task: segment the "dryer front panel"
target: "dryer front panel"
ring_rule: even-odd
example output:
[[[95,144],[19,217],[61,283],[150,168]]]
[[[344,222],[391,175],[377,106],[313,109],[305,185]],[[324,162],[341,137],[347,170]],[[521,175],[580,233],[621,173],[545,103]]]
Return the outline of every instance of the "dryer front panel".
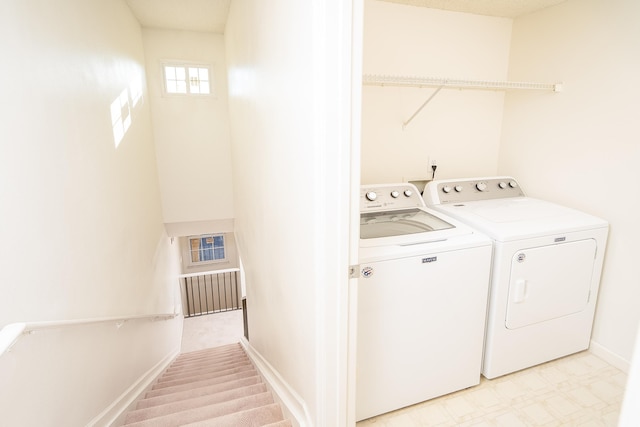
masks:
[[[597,244],[594,238],[570,242],[520,250],[512,256],[505,326],[509,329],[516,329],[580,312],[586,308],[589,301]]]

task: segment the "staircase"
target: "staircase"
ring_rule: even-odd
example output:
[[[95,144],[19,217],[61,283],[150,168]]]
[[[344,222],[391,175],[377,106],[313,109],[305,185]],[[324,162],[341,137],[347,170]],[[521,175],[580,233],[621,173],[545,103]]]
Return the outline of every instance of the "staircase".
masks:
[[[260,426],[277,427],[292,427],[291,421],[284,419],[282,410],[279,404],[275,403],[272,395],[250,361],[239,343],[225,346],[181,354],[167,369],[137,405],[136,409],[129,411],[123,425],[127,427],[169,427],[178,426],[201,427],[256,427]]]

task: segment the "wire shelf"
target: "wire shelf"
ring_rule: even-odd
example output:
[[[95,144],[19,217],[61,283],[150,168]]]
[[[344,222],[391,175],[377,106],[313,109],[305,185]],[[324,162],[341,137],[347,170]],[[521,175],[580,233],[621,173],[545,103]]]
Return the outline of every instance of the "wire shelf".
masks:
[[[442,87],[447,88],[470,89],[505,90],[544,90],[558,92],[562,91],[562,83],[556,83],[517,82],[505,81],[479,80],[473,80],[433,77],[422,77],[364,74],[363,79],[363,85],[393,86],[416,87]]]

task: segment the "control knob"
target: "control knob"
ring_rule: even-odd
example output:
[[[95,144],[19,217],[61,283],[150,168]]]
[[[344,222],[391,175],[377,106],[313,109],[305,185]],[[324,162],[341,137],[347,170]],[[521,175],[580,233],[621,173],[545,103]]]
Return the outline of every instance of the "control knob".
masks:
[[[395,190],[390,193],[390,194],[392,198],[396,198],[399,197],[399,192]]]
[[[460,185],[458,185],[454,187],[455,191],[458,192],[458,193],[463,191],[463,187]]]
[[[498,185],[500,189],[505,189],[507,187],[507,183],[505,182],[500,182]]]
[[[411,197],[413,194],[412,190],[408,189],[404,191],[404,195],[407,197]]]
[[[476,189],[482,192],[483,190],[484,192],[487,188],[487,184],[484,182],[480,182],[476,184]]]
[[[447,194],[451,192],[451,187],[450,187],[446,185],[442,188],[442,191]]]
[[[365,194],[366,199],[370,200],[368,201],[373,201],[377,199],[377,195],[374,191],[370,191]]]
[[[512,180],[512,181],[509,182],[509,186],[512,188],[517,188],[518,186],[517,182],[516,182]]]

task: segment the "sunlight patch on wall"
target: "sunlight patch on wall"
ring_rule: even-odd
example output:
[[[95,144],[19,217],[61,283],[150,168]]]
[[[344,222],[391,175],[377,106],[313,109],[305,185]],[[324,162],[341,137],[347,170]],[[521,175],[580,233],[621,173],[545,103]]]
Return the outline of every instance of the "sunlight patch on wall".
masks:
[[[141,79],[138,77],[133,79],[128,88],[124,89],[121,93],[111,104],[110,112],[115,146],[117,148],[123,139],[130,127],[132,122],[132,114],[133,110],[142,99],[142,88]]]
[[[116,148],[118,147],[128,129],[129,129],[131,122],[131,110],[129,104],[129,98],[127,88],[111,104],[111,115],[114,138]]]
[[[229,95],[233,97],[247,97],[256,90],[256,78],[254,70],[249,68],[242,68],[236,67],[229,70],[228,74],[229,78]]]

